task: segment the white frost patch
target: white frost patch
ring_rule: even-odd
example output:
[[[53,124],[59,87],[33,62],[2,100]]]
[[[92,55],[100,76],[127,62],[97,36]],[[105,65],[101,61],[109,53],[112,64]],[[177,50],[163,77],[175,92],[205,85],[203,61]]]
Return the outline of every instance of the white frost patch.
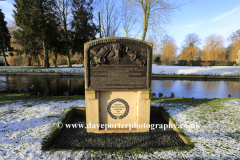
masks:
[[[240,66],[215,66],[209,67],[191,66],[161,66],[153,65],[152,68],[152,73],[155,74],[161,74],[180,75],[212,75],[233,76],[239,76],[240,74]]]
[[[0,69],[0,72],[16,72],[31,73],[84,73],[84,68],[59,68],[61,69],[57,68],[45,68],[47,69],[43,68],[45,69]]]
[[[159,103],[152,103],[151,106],[163,107],[169,114],[172,118],[176,120],[179,125],[187,126],[191,125],[198,124],[199,128],[193,127],[183,127],[184,133],[189,136],[192,142],[195,142],[195,148],[189,151],[180,151],[177,153],[178,157],[165,156],[165,152],[158,152],[158,157],[165,158],[200,158],[204,159],[208,158],[213,159],[227,159],[231,158],[236,159],[240,157],[240,144],[239,142],[240,134],[235,131],[240,130],[240,126],[239,124],[240,120],[239,115],[240,99],[235,99],[223,103],[219,103],[220,108],[217,109],[211,108],[211,106],[200,105],[199,107],[193,107],[193,106]],[[168,151],[169,153],[174,152],[172,151]]]
[[[85,100],[78,100],[76,101],[70,101],[66,103],[62,101],[58,102],[47,102],[43,103],[30,101],[26,103],[21,102],[8,104],[4,104],[0,106],[0,115],[1,113],[0,122],[0,157],[7,159],[36,159],[47,158],[49,154],[48,152],[44,153],[40,150],[41,146],[42,139],[50,132],[52,127],[55,123],[57,121],[65,116],[65,110],[75,106],[85,106]]]
[[[214,66],[210,67],[190,66],[158,66],[154,64],[152,66],[152,73],[155,74],[159,74],[178,75],[210,75],[235,76],[240,76],[240,66]],[[84,68],[77,68],[75,67],[80,67],[83,65],[73,65],[73,68],[56,68],[52,67],[45,69],[46,68],[40,69],[26,69],[33,66],[15,66],[1,67],[0,72],[23,72],[28,73],[26,72],[47,73],[84,73]],[[68,67],[65,65],[61,65],[63,66],[57,66],[60,67]]]
[[[43,138],[48,135],[53,125],[60,119],[64,117],[67,109],[76,106],[85,106],[85,100],[69,101],[47,102],[38,102],[30,101],[26,103],[21,102],[4,104],[0,105],[0,157],[4,159],[85,159],[150,159],[194,159],[198,158],[205,159],[236,159],[240,157],[240,144],[237,138],[240,138],[240,134],[235,132],[239,129],[239,116],[240,98],[218,104],[223,106],[216,110],[212,110],[210,106],[201,105],[200,107],[196,107],[174,103],[170,104],[158,103],[151,103],[152,106],[164,107],[171,117],[176,120],[178,124],[185,124],[198,123],[201,128],[183,128],[185,133],[189,136],[192,142],[195,142],[195,147],[189,151],[174,151],[172,150],[159,152],[135,154],[133,155],[126,153],[124,155],[113,153],[101,153],[101,151],[96,152],[82,151],[44,151],[41,150],[41,143]]]

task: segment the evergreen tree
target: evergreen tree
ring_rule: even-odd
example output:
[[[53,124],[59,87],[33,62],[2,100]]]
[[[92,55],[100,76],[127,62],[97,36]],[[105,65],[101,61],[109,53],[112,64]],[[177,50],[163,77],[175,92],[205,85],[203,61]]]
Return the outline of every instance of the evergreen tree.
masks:
[[[13,50],[12,49],[10,45],[10,42],[11,36],[7,27],[7,22],[4,20],[5,16],[0,8],[0,50],[2,53],[4,58],[5,66],[9,66],[9,65],[6,58],[5,52]]]
[[[93,16],[92,13],[93,7],[91,6],[93,2],[92,0],[57,0],[57,10],[61,25],[60,31],[60,35],[62,36],[63,47],[64,47],[61,51],[63,55],[67,56],[67,59],[68,67],[71,67],[70,58],[70,51],[72,51],[72,53],[79,52],[83,53],[83,47],[84,43],[90,40],[95,39],[95,34],[96,36],[97,29],[95,25],[92,20]]]
[[[51,48],[50,43],[55,35],[58,27],[56,13],[54,9],[56,5],[54,0],[15,0],[14,8],[15,7],[14,13],[14,17],[17,25],[20,29],[14,33],[14,37],[23,47],[26,54],[29,53],[36,57],[38,56],[40,50],[44,51],[43,52],[44,58],[44,68],[48,68],[49,66],[48,50]],[[38,47],[43,46],[40,48]]]
[[[93,16],[92,11],[93,13],[93,7],[91,6],[93,1],[91,0],[87,2],[86,0],[73,0],[72,8],[73,18],[71,25],[74,31],[72,37],[72,46],[73,52],[78,52],[83,54],[84,50],[84,43],[93,40],[97,38],[95,36],[99,31],[97,27],[93,22]]]
[[[157,56],[154,60],[154,61],[158,66],[161,62],[160,56]]]

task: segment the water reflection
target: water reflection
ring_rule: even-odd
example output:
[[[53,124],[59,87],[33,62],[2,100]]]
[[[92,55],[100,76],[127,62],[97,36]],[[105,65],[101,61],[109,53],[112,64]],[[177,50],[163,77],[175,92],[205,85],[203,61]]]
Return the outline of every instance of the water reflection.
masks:
[[[179,97],[192,98],[190,97],[199,98],[228,98],[228,93],[229,95],[230,93],[232,98],[236,97],[240,97],[240,82],[238,81],[200,81],[180,80],[152,80],[152,92],[157,94],[158,95],[159,92],[163,93],[163,96],[165,96],[169,97],[172,91],[175,95],[175,97]]]
[[[76,77],[72,77],[64,76],[66,77],[54,76],[34,76],[4,75],[0,75],[0,92],[11,92],[20,91],[23,89],[23,93],[29,93],[37,95],[39,91],[40,94],[55,95],[62,95],[68,91],[69,95],[85,95],[85,85],[84,78]],[[175,97],[179,97],[192,98],[190,97],[199,98],[227,98],[229,93],[233,97],[240,97],[240,81],[201,81],[179,80],[170,80],[162,79],[160,80],[152,80],[152,93],[156,93],[157,96],[160,91],[164,95],[169,97],[172,91],[175,95]],[[35,89],[28,89],[33,84]]]
[[[0,92],[14,92],[23,90],[24,93],[28,93],[35,94],[35,95],[39,94],[56,95],[63,95],[64,92],[68,91],[69,95],[76,95],[74,94],[80,95],[84,95],[85,91],[84,84],[84,78],[71,77],[47,76],[10,76],[4,75],[6,76],[0,76]],[[34,89],[32,89],[28,86],[31,86],[34,85]]]

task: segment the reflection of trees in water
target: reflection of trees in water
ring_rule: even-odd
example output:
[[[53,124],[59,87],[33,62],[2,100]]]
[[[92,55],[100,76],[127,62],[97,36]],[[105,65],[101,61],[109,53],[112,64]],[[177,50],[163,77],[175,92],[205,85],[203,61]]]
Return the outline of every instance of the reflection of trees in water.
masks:
[[[48,95],[61,95],[65,92],[68,91],[70,95],[85,95],[85,83],[83,78],[73,77],[68,77],[46,76],[23,76],[5,75],[0,77],[0,91],[7,91],[20,90],[24,89],[24,93],[29,93],[34,92],[34,94],[38,94],[38,92],[43,93],[48,93]],[[170,92],[174,92],[176,96],[180,96],[187,92],[193,94],[192,91],[197,92],[196,96],[201,96],[208,97],[212,95],[216,96],[226,94],[226,98],[228,94],[232,94],[232,97],[239,97],[240,93],[240,82],[238,81],[194,81],[180,80],[182,81],[176,80],[152,80],[152,88],[156,93],[161,92],[168,96],[169,96]],[[34,83],[34,90],[32,91],[28,90],[28,86],[32,85]]]
[[[72,80],[68,79],[68,93],[71,94],[72,94],[71,91],[71,81]]]
[[[85,81],[83,80],[77,80],[73,81],[72,79],[71,84],[71,94],[75,94],[78,93],[80,95],[84,95],[85,93]]]
[[[47,77],[48,78],[43,79],[45,80],[46,88],[46,92],[44,92],[48,95],[51,95],[51,79]]]
[[[7,86],[6,84],[7,87],[6,88],[9,92],[10,88],[10,84],[9,86],[10,82],[9,78],[10,77],[6,76],[6,80]]]
[[[212,90],[217,91],[218,91],[218,87],[219,89],[221,84],[219,83],[222,81],[202,81],[201,86],[201,87],[203,90],[214,91]]]
[[[3,77],[5,77],[6,81],[0,83],[1,87],[2,85],[3,91],[7,91],[20,90],[24,89],[24,93],[31,93],[38,94],[39,91],[42,94],[47,93],[47,95],[62,95],[64,91],[65,92],[67,91],[72,95],[76,95],[74,94],[80,95],[84,95],[85,93],[85,86],[84,79],[82,78],[72,78],[68,79],[67,77],[62,78],[60,77],[40,76],[9,76],[7,75]],[[33,84],[34,86],[34,90],[30,90],[27,88]]]
[[[156,88],[158,84],[158,81],[156,80],[152,80],[151,87],[152,88]]]
[[[8,80],[6,86],[7,84],[7,91],[21,90],[23,89],[26,94],[28,91],[28,87],[33,84],[36,84],[37,80],[38,81],[37,77],[21,76],[8,76],[7,74],[6,79]]]
[[[230,93],[230,91],[234,91],[238,93],[240,93],[240,86],[238,81],[234,82],[227,81],[226,84],[229,91]]]
[[[162,84],[163,88],[166,87],[164,88],[168,87],[172,87],[174,83],[173,79],[172,81],[163,81]]]
[[[182,84],[184,89],[188,91],[195,89],[194,88],[194,84],[193,86],[194,81],[181,81],[181,85]]]

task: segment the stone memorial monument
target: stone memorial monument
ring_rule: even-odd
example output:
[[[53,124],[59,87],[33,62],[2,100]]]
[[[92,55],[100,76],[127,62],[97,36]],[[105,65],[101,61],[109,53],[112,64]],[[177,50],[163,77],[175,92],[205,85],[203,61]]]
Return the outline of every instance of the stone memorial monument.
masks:
[[[86,114],[86,118],[87,132],[102,133],[138,132],[145,132],[149,131],[150,113],[150,101],[152,57],[152,44],[140,40],[122,37],[115,37],[111,38],[104,38],[88,42],[84,44],[84,50],[85,84],[85,92]]]

